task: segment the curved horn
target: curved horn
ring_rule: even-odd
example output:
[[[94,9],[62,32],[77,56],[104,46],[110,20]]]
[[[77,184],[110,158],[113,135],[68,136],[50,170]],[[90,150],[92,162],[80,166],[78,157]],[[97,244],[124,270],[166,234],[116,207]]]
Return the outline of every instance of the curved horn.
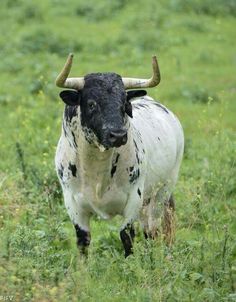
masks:
[[[70,88],[78,90],[82,89],[84,86],[84,77],[74,78],[68,78],[72,65],[73,59],[73,55],[74,54],[70,53],[65,64],[65,65],[60,73],[57,77],[55,83],[58,87],[65,88]]]
[[[160,82],[161,78],[158,64],[156,56],[154,56],[153,55],[152,60],[153,76],[149,79],[130,78],[122,78],[125,89],[142,88],[146,88],[153,87],[157,86]]]

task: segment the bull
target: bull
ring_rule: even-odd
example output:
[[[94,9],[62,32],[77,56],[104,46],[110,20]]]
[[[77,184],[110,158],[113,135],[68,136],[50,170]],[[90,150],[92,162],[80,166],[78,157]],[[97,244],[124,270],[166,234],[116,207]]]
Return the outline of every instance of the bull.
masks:
[[[120,214],[123,218],[120,234],[126,257],[132,253],[135,234],[134,221],[139,220],[146,238],[156,238],[159,233],[163,233],[168,243],[172,243],[174,227],[173,220],[174,203],[172,193],[176,184],[183,153],[184,139],[182,127],[176,116],[164,106],[146,95],[146,91],[137,89],[157,86],[160,81],[160,72],[155,55],[152,60],[153,76],[149,79],[123,78],[115,73],[91,73],[84,77],[68,78],[72,65],[73,55],[70,54],[63,69],[56,79],[56,86],[63,88],[71,88],[61,92],[60,96],[65,104],[62,126],[62,132],[57,147],[55,161],[58,176],[63,192],[65,205],[76,232],[78,248],[85,254],[91,238],[90,231],[90,218],[95,214],[105,219],[109,219]]]

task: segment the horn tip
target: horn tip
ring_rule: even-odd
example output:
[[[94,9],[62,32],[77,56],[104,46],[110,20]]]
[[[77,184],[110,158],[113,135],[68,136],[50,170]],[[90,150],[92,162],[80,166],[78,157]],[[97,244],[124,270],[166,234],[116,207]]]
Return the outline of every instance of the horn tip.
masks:
[[[152,60],[156,62],[157,61],[157,57],[158,56],[154,55],[152,56]]]
[[[73,57],[75,55],[72,53],[73,52],[69,53],[69,57]]]

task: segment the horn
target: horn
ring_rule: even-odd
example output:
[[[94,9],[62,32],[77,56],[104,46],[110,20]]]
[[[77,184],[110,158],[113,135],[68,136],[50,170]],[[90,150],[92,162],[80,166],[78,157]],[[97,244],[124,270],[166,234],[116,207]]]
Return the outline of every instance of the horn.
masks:
[[[61,88],[70,88],[74,89],[79,90],[83,89],[84,85],[84,77],[70,78],[68,78],[72,65],[73,59],[73,55],[74,54],[70,53],[65,64],[65,65],[62,70],[57,77],[55,82],[56,86],[60,87]]]
[[[125,87],[125,89],[142,88],[146,88],[153,87],[157,86],[160,82],[161,79],[160,72],[156,56],[154,56],[153,55],[152,60],[153,76],[149,79],[130,78],[122,78],[123,83]]]

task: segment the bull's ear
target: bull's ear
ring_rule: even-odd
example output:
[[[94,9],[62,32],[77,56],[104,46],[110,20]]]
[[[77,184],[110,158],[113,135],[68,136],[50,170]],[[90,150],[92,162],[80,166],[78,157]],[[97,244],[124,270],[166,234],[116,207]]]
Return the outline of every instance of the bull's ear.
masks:
[[[132,106],[131,102],[127,100],[125,104],[125,111],[128,115],[129,116],[132,118],[133,118],[132,111]]]
[[[63,90],[65,91],[60,92],[60,96],[64,103],[65,103],[70,106],[80,105],[78,104],[80,104],[81,92],[79,91],[67,90]]]
[[[130,101],[132,98],[141,97],[147,94],[148,93],[144,90],[130,90],[132,91],[127,91],[126,101],[125,110],[128,115],[132,118],[133,117],[132,112],[132,105]]]
[[[133,98],[145,96],[147,93],[145,90],[129,90],[131,91],[127,91],[127,101],[131,100]]]

